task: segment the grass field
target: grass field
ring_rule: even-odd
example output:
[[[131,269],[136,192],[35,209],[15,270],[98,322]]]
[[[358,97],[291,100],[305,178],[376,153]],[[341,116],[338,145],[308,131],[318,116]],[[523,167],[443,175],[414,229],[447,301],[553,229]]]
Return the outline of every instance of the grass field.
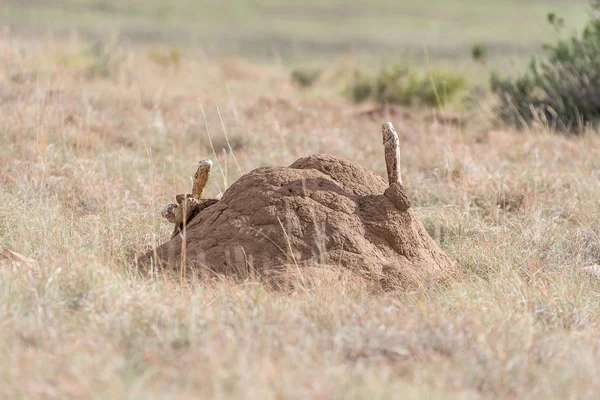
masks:
[[[343,2],[298,1],[236,0],[227,2],[182,0],[167,2],[159,0],[130,0],[125,2],[116,0],[30,0],[25,2],[9,1],[0,4],[0,23],[7,23],[17,31],[38,34],[48,31],[68,33],[74,30],[103,38],[117,32],[124,38],[139,42],[167,42],[194,48],[201,48],[210,55],[241,55],[247,57],[292,60],[322,58],[353,52],[369,56],[393,58],[406,57],[407,52],[418,58],[427,50],[431,57],[458,60],[470,57],[471,46],[476,42],[488,45],[493,54],[521,56],[539,51],[543,38],[556,36],[546,22],[546,14],[553,10],[564,17],[570,29],[578,28],[587,15],[584,0],[487,1],[467,0],[441,0],[433,2],[417,2],[409,0],[391,1],[384,0]]]
[[[357,44],[381,57],[399,44],[468,57],[471,43],[477,39],[501,49],[535,50],[545,32],[544,14],[553,8],[580,19],[586,10],[570,1],[526,2],[438,2],[433,6],[378,0],[380,9],[363,2],[337,12],[334,5],[256,1],[251,6],[187,1],[167,11],[160,1],[83,1],[2,3],[2,21],[12,27],[0,36],[0,368],[0,398],[132,398],[381,399],[595,398],[600,390],[600,270],[590,274],[590,267],[600,263],[600,136],[593,132],[575,139],[551,134],[540,125],[519,133],[504,127],[492,128],[487,102],[457,116],[462,124],[446,124],[428,109],[412,109],[375,119],[339,94],[339,61],[325,66],[321,83],[302,91],[290,81],[288,68],[244,45],[246,39],[266,47],[274,37],[295,42],[305,60],[322,57],[328,43],[334,43],[337,57],[348,56],[339,43]],[[226,149],[225,130],[243,173],[262,165],[286,164],[318,151],[348,158],[384,176],[380,128],[388,117],[401,135],[403,179],[412,204],[430,234],[460,267],[461,276],[454,284],[384,292],[368,290],[342,278],[277,293],[254,281],[183,282],[164,274],[152,279],[133,276],[130,263],[142,247],[165,242],[173,228],[159,216],[161,206],[189,189],[191,174],[199,158],[219,159],[223,174],[213,173],[206,196],[217,197],[239,176],[235,159]],[[80,28],[90,32],[118,30],[128,38],[152,36],[153,43],[121,42],[98,74],[81,54],[87,42],[47,31]],[[186,47],[177,66],[161,64],[148,50],[178,45],[180,37]],[[216,37],[225,48],[199,57],[195,47]],[[253,62],[232,56],[237,45],[253,57]],[[223,25],[223,15],[239,26]],[[388,30],[382,20],[400,27]]]

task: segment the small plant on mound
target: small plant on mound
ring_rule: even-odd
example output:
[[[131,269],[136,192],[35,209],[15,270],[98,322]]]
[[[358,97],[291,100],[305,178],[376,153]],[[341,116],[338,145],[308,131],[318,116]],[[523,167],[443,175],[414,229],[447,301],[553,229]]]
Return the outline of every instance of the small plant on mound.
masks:
[[[545,124],[553,130],[579,135],[586,126],[597,126],[600,122],[600,16],[600,0],[594,0],[592,4],[593,17],[586,25],[581,35],[573,35],[564,39],[560,39],[554,44],[547,44],[543,47],[549,55],[545,60],[539,61],[533,57],[526,72],[514,79],[504,78],[495,73],[491,76],[491,87],[498,95],[499,103],[496,108],[496,113],[500,120],[521,128],[529,126],[531,122],[537,121]],[[559,31],[563,28],[563,20],[552,13],[548,15],[548,22]]]
[[[300,87],[305,88],[310,87],[317,81],[321,74],[321,71],[318,69],[297,69],[291,72],[291,77],[294,83],[298,84]]]
[[[429,106],[434,107],[443,106],[455,99],[458,94],[466,88],[466,79],[462,76],[452,72],[438,70],[428,74],[406,66],[391,66],[381,70],[375,78],[368,78],[363,74],[357,73],[356,78],[350,86],[348,92],[353,100],[358,103],[365,101],[369,98],[373,98],[382,105]]]

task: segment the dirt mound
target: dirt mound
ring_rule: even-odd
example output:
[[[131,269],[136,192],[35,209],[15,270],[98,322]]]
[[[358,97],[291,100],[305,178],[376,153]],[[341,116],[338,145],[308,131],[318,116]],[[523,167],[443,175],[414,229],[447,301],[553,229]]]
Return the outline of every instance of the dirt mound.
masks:
[[[385,286],[413,284],[447,279],[457,271],[455,265],[430,237],[410,208],[410,203],[401,184],[388,185],[381,177],[366,169],[347,160],[327,155],[314,155],[298,160],[289,167],[275,166],[259,168],[240,178],[224,194],[221,200],[198,213],[186,226],[185,260],[186,270],[201,274],[219,274],[244,276],[258,276],[268,279],[282,277],[286,271],[309,271],[315,268],[329,270],[342,267],[362,278],[376,281]],[[159,267],[180,268],[182,264],[183,234],[179,234],[140,260],[142,266],[152,262]]]

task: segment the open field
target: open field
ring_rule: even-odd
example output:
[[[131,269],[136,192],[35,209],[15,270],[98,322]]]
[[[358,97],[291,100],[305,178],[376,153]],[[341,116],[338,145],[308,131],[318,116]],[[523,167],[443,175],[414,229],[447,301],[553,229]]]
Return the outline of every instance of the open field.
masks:
[[[161,65],[146,47],[121,45],[113,52],[114,60],[94,75],[81,53],[86,46],[80,39],[24,35],[46,14],[56,26],[133,26],[141,32],[157,25],[165,28],[150,47],[176,44],[182,21],[198,20],[183,8],[164,13],[158,0],[146,3],[94,2],[70,0],[70,9],[61,9],[58,2],[3,2],[2,18],[15,26],[0,36],[0,390],[2,398],[249,398],[253,399],[492,398],[595,398],[600,390],[600,269],[589,271],[600,262],[600,136],[593,132],[575,139],[551,134],[538,125],[523,133],[491,127],[487,99],[473,112],[455,115],[459,123],[449,123],[429,109],[413,109],[372,117],[363,112],[375,105],[354,106],[340,95],[340,63],[325,64],[320,84],[302,91],[289,80],[289,69],[268,58],[262,62],[203,56],[184,51],[177,65]],[[207,197],[218,197],[242,173],[264,165],[285,164],[318,151],[348,158],[385,176],[380,132],[383,121],[391,120],[400,132],[404,186],[415,209],[430,234],[460,267],[461,276],[454,284],[384,292],[359,286],[341,275],[311,286],[298,281],[295,291],[275,292],[254,281],[183,282],[167,274],[145,279],[132,274],[133,256],[145,246],[165,242],[173,228],[158,213],[178,193],[188,192],[196,161],[207,156],[220,162],[207,187]],[[415,34],[408,44],[440,46],[440,54],[463,48],[468,58],[471,41],[491,29],[487,42],[530,49],[537,47],[531,15],[547,12],[549,4],[579,17],[586,12],[567,1],[530,2],[511,8],[507,1],[499,11],[478,2],[463,8],[448,0],[433,9],[411,6],[414,33],[435,13],[454,16],[444,25],[458,34],[450,44]],[[257,1],[253,7],[239,7],[237,19],[257,29],[257,44],[280,29],[285,37],[300,38],[305,30],[288,23],[294,12],[273,1],[268,4],[281,19],[263,27],[257,11],[268,3]],[[337,29],[341,38],[363,37],[387,47],[375,13],[360,20],[351,11]],[[323,5],[297,13],[313,23],[308,40],[321,41],[328,23]],[[200,23],[181,35],[218,35],[224,28]],[[470,15],[499,17],[461,30],[454,22]],[[216,2],[199,15],[207,21],[221,12]],[[392,15],[410,3],[402,0],[380,15]],[[303,57],[322,54],[305,47]],[[506,32],[500,16],[512,22]],[[520,42],[522,28],[529,40]],[[230,42],[240,44],[240,33]]]
[[[426,48],[430,57],[458,60],[469,58],[473,43],[484,43],[494,55],[522,57],[538,51],[543,38],[556,36],[546,22],[546,13],[553,11],[563,16],[569,29],[578,28],[587,15],[584,0],[487,1],[467,0],[439,0],[431,3],[403,0],[391,2],[386,0],[345,2],[337,0],[332,2],[306,1],[208,1],[179,0],[166,3],[161,0],[130,0],[125,2],[117,0],[29,0],[24,2],[8,1],[0,2],[0,24],[7,24],[17,31],[38,35],[47,31],[68,33],[74,30],[103,38],[117,32],[124,38],[138,42],[170,42],[181,46],[201,48],[209,55],[242,55],[246,57],[290,60],[325,59],[351,51],[375,58],[404,58],[408,54],[421,59]]]
[[[593,136],[571,140],[538,132],[525,135],[489,130],[475,119],[465,130],[434,123],[419,114],[391,118],[401,132],[405,186],[430,232],[461,266],[465,277],[451,288],[428,287],[413,293],[371,293],[339,281],[289,294],[272,293],[254,283],[182,284],[166,276],[151,282],[130,277],[128,263],[139,248],[165,239],[171,229],[158,215],[159,207],[187,188],[197,158],[213,155],[202,114],[204,108],[213,143],[225,173],[211,180],[208,195],[216,196],[239,175],[233,161],[222,149],[226,146],[217,106],[243,172],[264,164],[287,164],[299,157],[319,151],[344,156],[384,175],[380,141],[380,121],[357,115],[359,110],[340,99],[317,100],[291,86],[286,73],[274,68],[236,62],[184,62],[178,72],[155,65],[142,54],[130,54],[121,74],[110,80],[88,80],[57,63],[45,65],[47,75],[33,82],[6,78],[17,70],[30,74],[40,60],[53,60],[53,53],[33,52],[31,58],[21,58],[17,44],[4,41],[0,165],[0,245],[27,258],[9,256],[0,262],[0,353],[0,390],[4,396],[161,398],[170,393],[224,397],[318,398],[427,397],[516,397],[564,398],[576,391],[583,397],[593,397],[599,388],[598,281],[583,273],[584,267],[600,262],[600,138]]]

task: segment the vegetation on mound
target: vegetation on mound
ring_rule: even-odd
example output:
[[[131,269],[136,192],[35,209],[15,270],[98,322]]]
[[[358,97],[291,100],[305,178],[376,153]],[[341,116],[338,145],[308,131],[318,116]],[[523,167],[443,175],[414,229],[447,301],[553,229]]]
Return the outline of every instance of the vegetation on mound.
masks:
[[[591,3],[592,15],[581,34],[576,34],[557,40],[555,44],[543,45],[548,55],[547,59],[541,61],[533,57],[526,72],[514,79],[501,77],[496,73],[492,74],[491,81],[492,89],[497,93],[499,102],[495,111],[501,121],[520,128],[528,127],[533,122],[540,122],[554,130],[572,134],[579,134],[588,126],[597,126],[600,121],[600,0],[595,0]],[[563,31],[564,20],[551,12],[548,16],[548,22],[559,32]]]

